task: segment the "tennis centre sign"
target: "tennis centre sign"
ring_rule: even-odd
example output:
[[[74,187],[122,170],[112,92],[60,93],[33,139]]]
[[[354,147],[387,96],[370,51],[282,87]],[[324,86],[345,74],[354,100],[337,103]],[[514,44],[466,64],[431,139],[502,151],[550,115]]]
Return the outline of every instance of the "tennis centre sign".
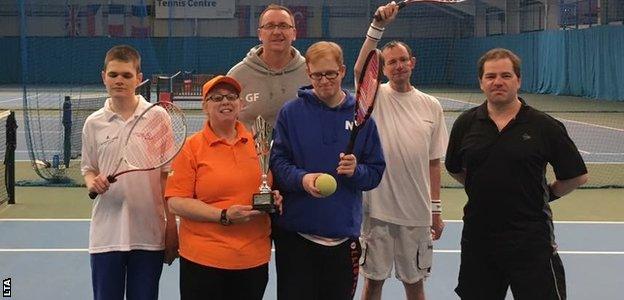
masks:
[[[156,18],[161,19],[225,19],[234,17],[235,7],[235,0],[155,0],[154,2],[156,14]]]

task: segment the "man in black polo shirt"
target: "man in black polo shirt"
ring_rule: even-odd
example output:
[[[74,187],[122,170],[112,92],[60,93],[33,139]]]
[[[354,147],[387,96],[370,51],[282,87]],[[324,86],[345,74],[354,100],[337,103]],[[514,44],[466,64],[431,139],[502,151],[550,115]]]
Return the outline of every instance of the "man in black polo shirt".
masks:
[[[450,175],[464,185],[468,198],[464,211],[464,225],[461,244],[462,250],[458,285],[455,291],[463,299],[504,299],[510,285],[515,299],[566,299],[564,271],[554,238],[552,215],[549,202],[569,193],[587,181],[587,170],[578,151],[561,122],[527,105],[517,94],[521,83],[520,60],[512,51],[498,48],[489,51],[479,60],[479,75],[480,87],[487,97],[485,103],[462,114],[453,125],[445,163]],[[545,177],[547,162],[553,166],[557,180],[548,184]]]

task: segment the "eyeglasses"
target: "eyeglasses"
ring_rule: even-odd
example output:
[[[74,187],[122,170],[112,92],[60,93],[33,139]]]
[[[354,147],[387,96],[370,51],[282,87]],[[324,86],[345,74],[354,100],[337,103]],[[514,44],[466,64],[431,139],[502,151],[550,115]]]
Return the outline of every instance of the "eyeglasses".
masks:
[[[338,77],[339,73],[338,71],[327,71],[325,72],[319,72],[311,73],[310,72],[309,77],[314,80],[319,81],[324,77],[330,80],[336,79]]]
[[[271,24],[266,24],[258,27],[261,29],[263,29],[268,31],[272,31],[276,29],[281,30],[279,31],[284,31],[289,29],[294,28],[294,26],[284,23],[275,24],[269,23]]]
[[[217,103],[222,101],[225,99],[227,99],[229,101],[235,101],[239,99],[239,95],[237,94],[231,93],[229,94],[215,94],[211,96],[206,97],[206,100],[212,101]]]

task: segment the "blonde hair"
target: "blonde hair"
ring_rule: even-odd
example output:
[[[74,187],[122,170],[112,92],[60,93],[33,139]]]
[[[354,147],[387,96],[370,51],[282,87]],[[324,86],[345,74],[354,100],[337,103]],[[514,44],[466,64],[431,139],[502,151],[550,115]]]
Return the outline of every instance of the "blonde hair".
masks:
[[[308,48],[305,55],[306,63],[311,63],[323,58],[329,57],[334,59],[339,66],[342,66],[344,63],[343,56],[343,52],[340,46],[333,42],[323,41],[315,43]]]

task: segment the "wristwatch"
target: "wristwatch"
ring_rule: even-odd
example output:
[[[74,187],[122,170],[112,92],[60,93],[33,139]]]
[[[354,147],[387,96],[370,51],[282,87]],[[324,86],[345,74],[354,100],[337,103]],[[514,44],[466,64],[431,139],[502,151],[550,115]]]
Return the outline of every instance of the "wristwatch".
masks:
[[[220,223],[225,226],[230,225],[232,221],[227,218],[227,209],[222,209],[220,219]]]

